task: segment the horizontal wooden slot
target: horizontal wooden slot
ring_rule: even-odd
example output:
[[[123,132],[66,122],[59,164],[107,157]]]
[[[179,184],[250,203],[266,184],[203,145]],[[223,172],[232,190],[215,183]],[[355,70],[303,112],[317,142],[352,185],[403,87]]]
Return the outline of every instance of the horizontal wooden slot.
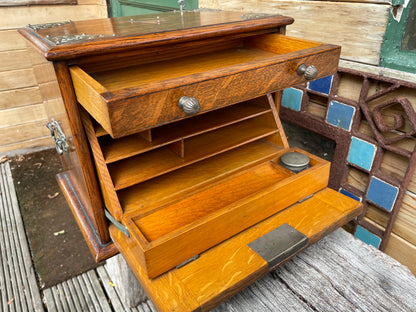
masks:
[[[151,242],[183,227],[206,217],[210,214],[246,197],[259,192],[268,187],[288,177],[289,175],[288,171],[278,171],[276,167],[266,163],[251,170],[203,191],[197,194],[159,210],[147,216],[134,218],[134,221],[149,242]]]
[[[255,117],[270,112],[270,106],[265,102],[266,98],[262,97],[261,99],[256,99],[224,108],[219,110],[208,112],[204,114],[156,128],[148,130],[150,139],[143,139],[143,133],[131,135],[115,140],[110,138],[109,136],[100,140],[103,153],[106,163],[110,163],[139,154],[176,141],[185,138],[193,136],[222,127],[250,118]]]
[[[135,157],[132,157],[122,161],[111,164],[108,166],[110,174],[113,180],[116,190],[119,190],[167,172],[184,165],[183,159],[176,154],[169,148],[167,146],[159,149],[153,150]]]
[[[158,140],[149,141],[143,138],[143,137],[140,133],[121,138],[115,140],[108,136],[100,140],[100,144],[102,149],[105,160],[107,164],[122,160],[157,148],[159,147],[177,142],[177,141],[181,139],[169,140],[165,140],[163,137]]]
[[[98,124],[96,124],[94,125],[95,133],[96,137],[101,137],[107,135],[108,135],[108,134],[102,126]]]
[[[184,196],[211,186],[217,181],[234,173],[244,170],[274,157],[283,152],[283,148],[262,139],[210,158],[200,162],[136,185],[124,190],[119,191],[118,195],[125,215],[131,212],[145,214],[152,210],[152,208],[158,207]]]
[[[219,153],[252,141],[272,134],[278,132],[278,131],[275,125],[267,124],[264,123],[262,118],[254,118],[236,124],[213,131],[185,140],[185,160],[190,161],[202,158],[206,155],[211,155]]]
[[[172,140],[176,138],[188,138],[197,135],[229,125],[270,112],[271,110],[266,98],[265,97],[255,99],[220,109],[208,112],[204,114],[187,119],[175,122],[168,125],[152,129],[153,136],[157,138],[161,137]]]
[[[275,127],[261,123],[255,118],[253,118],[225,127],[185,140],[185,157],[182,159],[168,148],[164,147],[120,161],[115,163],[109,164],[109,170],[115,186],[116,191],[122,189],[182,167],[226,151],[261,138],[265,137],[278,131]]]

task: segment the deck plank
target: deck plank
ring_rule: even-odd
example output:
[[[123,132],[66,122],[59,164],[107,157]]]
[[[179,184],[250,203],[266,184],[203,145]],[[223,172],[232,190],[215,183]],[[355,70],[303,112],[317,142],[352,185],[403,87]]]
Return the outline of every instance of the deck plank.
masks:
[[[365,244],[343,230],[337,230],[280,267],[273,272],[224,303],[217,308],[215,312],[242,311],[368,311],[403,311],[410,312],[416,310],[416,278],[407,268],[388,256],[372,247]]]
[[[0,281],[2,305],[2,311],[44,311],[43,306],[34,271],[23,223],[12,178],[10,166],[8,162],[0,165],[0,217],[1,221],[0,240],[0,255],[2,262],[0,273]]]

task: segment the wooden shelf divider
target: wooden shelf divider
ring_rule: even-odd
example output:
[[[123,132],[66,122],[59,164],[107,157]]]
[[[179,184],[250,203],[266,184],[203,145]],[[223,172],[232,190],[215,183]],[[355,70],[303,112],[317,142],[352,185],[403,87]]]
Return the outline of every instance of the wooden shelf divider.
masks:
[[[104,157],[107,163],[111,163],[117,161],[152,150],[153,149],[179,141],[182,138],[188,138],[245,120],[269,113],[271,110],[263,100],[254,100],[234,105],[220,110],[216,110],[205,114],[166,125],[132,135],[113,140],[109,136],[100,139]]]
[[[265,139],[261,139],[191,165],[122,190],[118,192],[119,199],[124,210],[124,215],[140,212],[143,215],[152,211],[153,208],[161,206],[166,203],[172,202],[176,199],[182,198],[186,195],[188,196],[195,192],[200,191],[207,187],[210,187],[228,176],[237,172],[241,172],[254,166],[277,157],[283,152],[283,148],[271,143]]]
[[[277,128],[270,125],[265,125],[263,121],[253,118],[234,124],[187,139],[184,143],[184,158],[179,157],[177,152],[172,152],[173,145],[171,148],[163,147],[126,159],[108,165],[116,190],[120,190],[163,174],[207,158],[248,143],[268,136],[277,132]]]

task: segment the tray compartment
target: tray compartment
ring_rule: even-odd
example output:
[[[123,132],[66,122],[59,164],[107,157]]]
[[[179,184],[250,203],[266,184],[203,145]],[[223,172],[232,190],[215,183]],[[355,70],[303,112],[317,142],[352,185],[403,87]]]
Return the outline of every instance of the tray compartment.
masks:
[[[223,179],[231,175],[249,168],[276,157],[283,149],[282,147],[275,145],[264,139],[261,139],[207,159],[152,179],[122,190],[117,193],[126,216],[130,213],[145,215],[152,212],[156,208],[175,201],[205,189],[211,187]]]
[[[329,171],[329,163],[309,154],[312,167],[296,175],[279,165],[280,156],[274,159],[232,176],[205,190],[166,206],[156,208],[150,213],[131,213],[123,217],[123,222],[128,228],[139,247],[141,254],[139,258],[146,269],[149,277],[153,278],[165,272],[173,267],[272,215],[305,197],[327,186]]]
[[[112,69],[106,71],[104,67],[100,72],[88,72],[77,66],[73,66],[70,70],[78,100],[84,107],[112,137],[120,137],[139,132],[141,130],[188,117],[178,106],[178,99],[184,95],[197,98],[201,106],[200,113],[237,103],[264,94],[280,90],[292,85],[305,82],[305,78],[295,72],[300,64],[315,65],[319,71],[319,78],[329,75],[336,69],[339,52],[339,47],[301,40],[277,34],[267,34],[234,41],[235,46],[211,53],[201,53],[201,49],[196,49],[192,55],[167,61],[163,60],[149,64],[132,65],[116,70]]]

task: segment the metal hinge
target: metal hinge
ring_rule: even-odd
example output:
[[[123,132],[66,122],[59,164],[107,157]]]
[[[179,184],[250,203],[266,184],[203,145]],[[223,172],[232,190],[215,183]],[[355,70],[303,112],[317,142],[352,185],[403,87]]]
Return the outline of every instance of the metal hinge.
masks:
[[[124,234],[128,237],[130,237],[130,235],[128,229],[114,218],[106,209],[104,209],[105,215],[109,221],[113,224]]]
[[[177,265],[176,268],[177,269],[178,269],[197,259],[199,258],[199,255],[196,255],[192,257]]]
[[[315,194],[311,194],[307,196],[297,202],[297,203],[301,203],[313,197],[314,195]]]

